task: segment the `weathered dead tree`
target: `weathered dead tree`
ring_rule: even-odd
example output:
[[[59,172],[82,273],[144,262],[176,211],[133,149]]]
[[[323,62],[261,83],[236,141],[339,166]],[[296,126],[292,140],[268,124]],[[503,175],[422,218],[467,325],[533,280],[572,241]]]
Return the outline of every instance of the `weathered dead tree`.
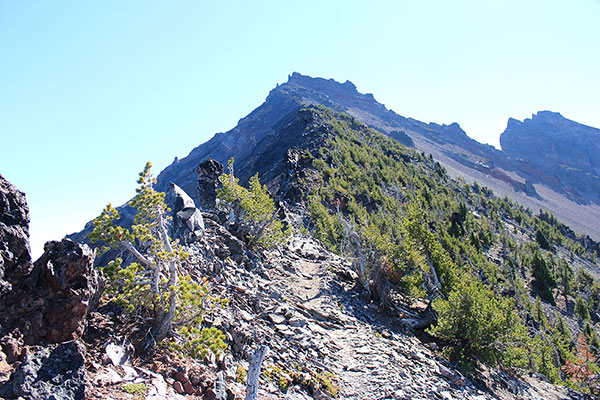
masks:
[[[248,372],[246,385],[247,389],[245,400],[256,400],[258,396],[259,381],[261,365],[268,350],[268,345],[261,345],[255,352],[252,360],[249,367]]]
[[[368,289],[368,279],[365,272],[366,268],[366,256],[363,250],[359,235],[353,230],[351,226],[343,217],[341,213],[339,208],[339,204],[336,204],[337,214],[339,219],[345,230],[345,241],[351,240],[354,245],[354,252],[358,255],[354,259],[352,264],[356,271],[359,277],[359,281],[362,286]],[[343,251],[343,247],[341,250]]]

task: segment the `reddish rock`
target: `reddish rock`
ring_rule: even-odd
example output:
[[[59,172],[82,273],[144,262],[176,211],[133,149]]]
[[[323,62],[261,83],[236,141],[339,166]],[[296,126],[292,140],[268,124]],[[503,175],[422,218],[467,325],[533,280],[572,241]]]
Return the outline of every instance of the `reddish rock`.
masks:
[[[187,394],[191,394],[195,393],[195,390],[190,381],[187,381],[183,384],[183,388]]]
[[[185,373],[178,371],[173,376],[173,378],[177,381],[181,382],[183,384],[189,381],[189,380]]]
[[[184,394],[185,392],[185,391],[181,382],[177,381],[175,381],[173,385],[174,390],[179,394]]]
[[[217,396],[214,390],[211,388],[212,389],[207,389],[204,393],[203,400],[216,400],[217,398]]]
[[[96,305],[102,289],[102,279],[98,269],[94,268],[94,252],[87,246],[66,239],[59,242],[54,240],[45,244],[45,253],[34,263],[34,267],[29,276],[12,285],[12,290],[5,295],[0,303],[0,323],[8,332],[17,329],[22,333],[25,344],[36,345],[42,342],[51,342],[58,343],[72,340],[80,336],[84,330],[89,310]]]

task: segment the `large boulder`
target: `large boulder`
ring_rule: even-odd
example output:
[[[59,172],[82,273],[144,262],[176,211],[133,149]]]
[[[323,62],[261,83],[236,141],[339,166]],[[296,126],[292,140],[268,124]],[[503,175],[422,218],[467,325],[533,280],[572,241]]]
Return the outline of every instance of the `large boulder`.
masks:
[[[188,244],[196,241],[202,237],[205,227],[202,213],[197,209],[193,200],[187,193],[172,182],[166,196],[166,201],[172,211],[173,224],[172,225],[172,238],[178,238],[183,244]]]
[[[10,291],[13,285],[19,282],[31,272],[32,267],[31,252],[29,242],[29,232],[28,228],[29,220],[29,211],[24,192],[19,191],[0,174],[0,297]]]
[[[84,400],[86,393],[86,383],[84,346],[74,340],[60,344],[35,348],[27,357],[25,361],[17,368],[12,377],[12,390],[15,396],[19,396],[25,399],[46,400]]]

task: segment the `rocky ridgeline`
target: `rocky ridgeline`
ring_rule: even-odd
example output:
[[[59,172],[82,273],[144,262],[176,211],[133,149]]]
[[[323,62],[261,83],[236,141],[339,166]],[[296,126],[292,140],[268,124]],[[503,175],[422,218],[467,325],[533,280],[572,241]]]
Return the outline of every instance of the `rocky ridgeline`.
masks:
[[[224,164],[235,155],[239,181],[246,183],[251,176],[258,172],[263,182],[276,192],[277,181],[273,180],[280,172],[281,160],[278,150],[285,150],[301,140],[300,136],[286,135],[285,128],[291,115],[308,104],[321,105],[349,115],[380,132],[425,154],[431,154],[435,160],[441,163],[452,177],[460,176],[468,182],[476,181],[490,188],[500,197],[506,195],[523,206],[537,210],[541,208],[548,209],[564,223],[596,240],[600,239],[600,215],[596,207],[600,202],[600,175],[598,130],[570,121],[555,113],[542,112],[532,119],[521,122],[511,119],[505,133],[500,137],[503,151],[471,139],[457,123],[446,124],[426,123],[399,115],[374,99],[373,95],[360,93],[352,82],[340,82],[293,73],[286,82],[271,90],[264,103],[238,122],[237,126],[225,133],[218,133],[209,141],[196,147],[185,158],[177,159],[158,176],[158,189],[166,192],[171,181],[190,194],[198,205],[201,198],[196,197],[195,171],[199,163],[210,157]]]
[[[13,263],[27,246],[27,207],[22,194],[2,179],[1,199],[11,207],[2,214],[3,264],[3,278],[11,287],[2,294],[0,309],[1,332],[0,373],[0,397],[32,399],[183,399],[232,400],[245,398],[243,374],[258,345],[267,345],[269,350],[263,364],[259,395],[260,399],[325,399],[335,397],[345,399],[549,399],[582,398],[576,394],[552,385],[537,377],[512,375],[499,371],[478,371],[474,378],[465,377],[437,354],[435,345],[424,346],[412,333],[413,320],[397,310],[380,310],[359,283],[348,262],[328,250],[312,237],[297,235],[277,249],[261,252],[251,251],[226,221],[228,216],[214,212],[214,169],[220,170],[219,164],[209,163],[200,169],[199,187],[208,194],[204,213],[198,210],[184,191],[173,185],[167,198],[173,211],[173,233],[185,243],[191,256],[184,268],[193,276],[207,278],[213,295],[229,299],[228,306],[209,311],[204,320],[205,325],[217,327],[225,333],[228,350],[218,356],[211,353],[203,360],[181,358],[161,347],[149,357],[136,348],[140,325],[127,320],[115,304],[98,302],[103,280],[93,265],[94,253],[89,247],[69,240],[47,243],[44,255],[34,264],[25,256],[21,265]],[[286,210],[287,220],[299,220],[303,217]],[[7,243],[5,238],[16,236],[21,239]],[[8,213],[21,218],[6,219]]]

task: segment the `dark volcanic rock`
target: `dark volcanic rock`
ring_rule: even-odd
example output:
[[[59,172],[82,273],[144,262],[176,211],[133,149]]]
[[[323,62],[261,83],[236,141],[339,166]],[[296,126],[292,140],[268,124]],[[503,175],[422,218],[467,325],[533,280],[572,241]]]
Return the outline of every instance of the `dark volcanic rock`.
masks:
[[[564,118],[561,114],[548,111],[541,111],[522,122],[512,119],[508,121],[507,128],[501,136],[500,141],[503,151],[514,158],[523,160],[529,164],[555,179],[553,189],[558,192],[564,192],[574,200],[585,203],[589,202],[600,203],[600,129],[589,127]]]
[[[22,333],[27,344],[36,344],[42,341],[61,342],[75,338],[83,332],[86,314],[97,304],[102,288],[102,279],[97,269],[93,267],[94,253],[88,246],[76,243],[68,239],[59,242],[53,241],[46,243],[44,254],[35,262],[35,266],[29,277],[16,287],[8,294],[0,307],[3,329],[17,329]]]
[[[20,396],[26,399],[46,400],[84,400],[86,392],[86,383],[84,349],[82,345],[75,341],[39,348],[28,355],[27,359],[19,366],[13,375],[12,380],[13,391],[16,396]]]
[[[18,190],[0,174],[0,297],[9,291],[13,285],[19,282],[31,272],[32,266],[28,229],[29,219],[29,211],[24,193]]]
[[[219,184],[218,178],[223,172],[223,164],[213,159],[209,158],[198,165],[197,170],[197,180],[198,202],[199,206],[204,210],[214,209],[216,205],[216,189]]]
[[[414,141],[403,131],[398,131],[394,130],[394,131],[389,132],[388,136],[394,139],[400,143],[408,147],[414,147]]]

